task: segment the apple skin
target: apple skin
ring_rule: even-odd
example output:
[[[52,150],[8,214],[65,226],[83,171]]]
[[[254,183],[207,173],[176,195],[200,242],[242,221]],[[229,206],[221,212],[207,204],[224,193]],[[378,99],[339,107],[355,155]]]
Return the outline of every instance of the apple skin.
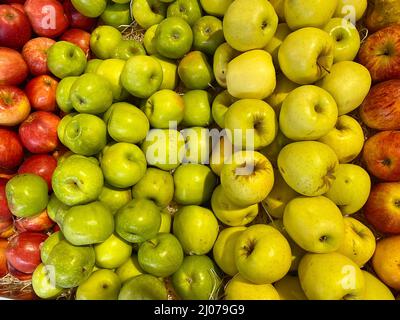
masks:
[[[114,214],[122,207],[132,200],[131,190],[127,189],[122,189],[113,187],[107,184],[106,183],[103,187],[98,199],[101,202],[110,209],[113,214]]]
[[[238,273],[228,282],[225,288],[225,300],[280,300],[280,297],[277,291],[272,284],[256,284],[249,281],[244,278]]]
[[[400,169],[399,165],[400,157],[400,151],[397,147],[400,143],[400,131],[382,131],[369,138],[365,143],[362,156],[368,170],[371,174],[380,179],[386,181],[398,181],[400,178]]]
[[[18,135],[14,132],[8,129],[0,128],[0,168],[8,170],[9,169],[13,169],[21,164],[24,156],[23,147]]]
[[[4,277],[8,272],[8,269],[6,256],[5,252],[8,245],[8,240],[2,239],[0,241],[0,276]]]
[[[168,59],[156,54],[153,54],[152,57],[156,59],[160,64],[162,68],[163,74],[163,79],[159,89],[166,89],[175,90],[176,87],[178,83],[178,79],[177,68],[176,62],[174,60]]]
[[[119,267],[128,259],[129,259],[132,253],[132,247],[131,245],[114,234],[112,234],[108,239],[101,243],[97,244],[94,248],[96,256],[96,266],[101,268],[114,269]]]
[[[222,27],[222,21],[214,16],[203,16],[196,21],[192,28],[193,32],[193,49],[201,51],[212,56],[219,45],[221,45],[224,41],[224,37]]]
[[[370,128],[380,130],[396,130],[400,129],[400,79],[393,79],[375,85],[371,89],[367,96],[364,100],[359,110],[362,121]]]
[[[198,0],[175,0],[177,1],[172,1],[172,3],[168,5],[167,13],[167,17],[178,17],[182,18],[192,27],[198,19],[202,18],[202,9],[200,5]]]
[[[90,33],[80,29],[72,28],[64,32],[60,38],[60,40],[70,42],[78,46],[82,49],[86,56],[90,55],[89,54],[90,48]]]
[[[62,223],[65,215],[68,210],[71,207],[61,202],[56,196],[54,192],[50,197],[46,210],[50,219],[54,221],[60,226],[62,226]]]
[[[128,280],[136,276],[144,273],[139,264],[138,259],[136,254],[133,254],[119,267],[115,270],[115,272],[119,277],[122,283],[124,283]]]
[[[14,126],[19,124],[26,119],[30,112],[31,108],[29,100],[25,93],[17,87],[13,86],[0,85],[0,125],[5,126]]]
[[[368,5],[367,0],[338,0],[338,4],[334,15],[336,17],[345,17],[352,12],[348,10],[351,10],[354,8],[355,20],[358,21],[362,18],[366,10]]]
[[[92,18],[96,18],[100,16],[104,11],[108,2],[105,0],[83,1],[85,0],[71,0],[71,2],[73,6],[78,12],[87,17]]]
[[[105,78],[109,83],[111,87],[114,101],[122,101],[128,99],[129,93],[122,87],[121,76],[122,72],[125,66],[125,60],[112,58],[113,59],[107,59],[101,62],[95,69],[96,69],[94,73]]]
[[[215,16],[224,16],[224,15],[229,7],[233,1],[234,0],[200,0],[201,5],[204,10],[205,11],[209,14]]]
[[[56,91],[56,97],[55,95],[57,105],[62,112],[69,113],[73,111],[72,101],[71,103],[70,94],[71,88],[74,83],[79,77],[77,76],[73,76],[69,77],[66,77],[59,82]]]
[[[55,223],[49,217],[46,209],[40,213],[36,215],[29,217],[15,219],[14,223],[16,228],[18,232],[32,231],[33,232],[43,232],[48,231],[53,227]]]
[[[217,125],[221,128],[225,128],[225,117],[226,113],[230,106],[238,100],[232,96],[231,96],[227,90],[224,90],[216,96],[212,104],[212,114],[213,118]]]
[[[214,76],[212,68],[208,62],[207,56],[203,53],[199,51],[192,51],[184,56],[182,60],[179,62],[178,69],[178,74],[184,85],[188,89],[207,89],[214,79]]]
[[[95,54],[97,58],[102,59],[110,59],[116,47],[122,40],[122,36],[118,29],[111,26],[107,26],[103,25],[96,28],[92,33],[90,39],[90,45],[91,51]]]
[[[181,130],[181,134],[182,134],[185,140],[185,155],[182,163],[193,164],[208,164],[209,162],[210,149],[211,149],[213,141],[213,133],[206,128],[200,127],[192,127]],[[219,133],[214,131],[219,137]]]
[[[32,39],[27,42],[22,49],[22,55],[28,67],[31,74],[35,76],[46,74],[50,72],[47,66],[47,51],[52,45],[56,43],[56,41],[52,39],[44,37],[38,37],[33,39]]]
[[[277,31],[273,37],[268,43],[264,49],[265,50],[271,54],[273,61],[274,65],[278,70],[279,68],[278,53],[281,45],[285,38],[292,32],[291,30],[286,23],[279,23],[277,27]]]
[[[10,5],[2,4],[0,7],[0,47],[7,47],[16,49],[20,49],[31,37],[32,31],[30,23],[27,17],[24,12],[19,10],[15,8]]]
[[[216,80],[221,87],[225,88],[227,87],[226,78],[227,67],[229,62],[240,54],[237,50],[233,49],[228,43],[224,42],[215,50],[213,57],[213,70]]]
[[[168,294],[167,290],[163,281],[151,275],[147,274],[140,274],[142,275],[135,276],[127,280],[123,285],[120,291],[118,296],[118,300],[168,300]]]
[[[64,11],[70,23],[70,27],[72,28],[76,28],[84,30],[90,32],[93,28],[95,25],[97,20],[94,18],[90,18],[85,16],[78,11],[76,10],[71,1],[72,0],[64,0],[63,5]]]
[[[366,271],[362,270],[365,280],[365,289],[364,300],[395,300],[395,298],[393,294],[387,286],[376,277],[370,273]]]
[[[28,173],[32,173],[42,177],[47,183],[49,191],[52,191],[51,180],[54,171],[57,166],[57,160],[53,156],[45,154],[40,154],[36,155],[33,155],[25,159],[21,165],[18,170],[18,174]]]
[[[308,300],[304,293],[303,288],[302,290],[301,285],[298,276],[288,275],[287,275],[283,278],[274,284],[274,286],[278,293],[281,300]]]
[[[9,222],[13,223],[13,219],[12,214],[8,207],[7,201],[5,188],[8,180],[3,178],[0,178],[0,222]]]
[[[158,0],[133,0],[130,6],[133,19],[142,27],[146,29],[150,28],[153,25],[160,23],[166,16],[167,4],[162,2]]]
[[[203,90],[191,90],[186,92],[183,96],[184,104],[184,114],[182,124],[187,127],[206,127],[210,125],[213,120],[211,112],[211,95],[207,91]]]
[[[114,48],[111,58],[126,60],[128,60],[131,56],[140,55],[146,55],[146,52],[143,45],[138,41],[134,39],[130,39],[128,40],[124,40],[120,41],[118,45]]]
[[[34,292],[39,298],[44,299],[54,299],[62,293],[63,289],[56,286],[52,283],[50,274],[49,276],[49,271],[43,263],[40,263],[36,268],[32,275],[32,287]]]
[[[267,157],[270,161],[275,169],[276,167],[277,169],[277,160],[281,149],[290,143],[294,142],[293,141],[289,139],[279,130],[278,130],[277,134],[273,142],[266,147],[260,150],[260,153]]]
[[[29,72],[28,67],[22,56],[18,51],[8,48],[4,47],[0,47],[0,85],[18,85],[22,83],[27,77]]]
[[[367,68],[371,75],[373,82],[380,82],[392,79],[396,79],[400,78],[400,25],[393,25],[380,30],[369,36],[365,42],[363,42],[358,55],[359,62]]]
[[[25,92],[30,102],[32,108],[36,110],[41,111],[56,112],[56,90],[58,85],[58,81],[52,77],[47,75],[41,75],[30,80],[27,84],[25,88]]]
[[[95,271],[83,282],[79,285],[77,290],[75,300],[117,300],[118,296],[121,286],[121,282],[118,276],[111,270],[100,269]]]
[[[132,18],[130,12],[130,7],[129,3],[123,4],[116,3],[112,2],[109,2],[100,17],[100,19],[104,24],[112,26],[116,28],[120,26],[126,26],[132,24]]]
[[[153,55],[157,54],[157,52],[155,40],[155,34],[158,27],[158,24],[156,24],[152,26],[145,31],[143,40],[143,44],[148,55]]]

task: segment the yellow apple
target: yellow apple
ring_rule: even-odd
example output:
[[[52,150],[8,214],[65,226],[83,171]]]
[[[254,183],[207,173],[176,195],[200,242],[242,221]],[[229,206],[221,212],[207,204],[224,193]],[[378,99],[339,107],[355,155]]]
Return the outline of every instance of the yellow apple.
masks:
[[[302,288],[298,276],[287,275],[286,276],[274,284],[275,289],[277,290],[282,301],[283,300],[307,300],[307,297],[306,297]]]
[[[278,55],[279,49],[284,39],[292,32],[291,30],[286,23],[279,23],[276,32],[272,39],[268,42],[267,46],[263,49],[270,53],[273,59],[274,64],[276,68],[280,68],[279,67]]]
[[[363,270],[362,272],[364,276],[365,280],[365,291],[364,300],[395,300],[394,296],[390,289],[382,282],[377,278],[368,272]]]
[[[140,266],[138,260],[136,253],[129,258],[119,267],[115,271],[122,283],[129,279],[141,274],[145,273],[144,272]]]
[[[255,284],[249,281],[244,278],[239,274],[237,274],[229,281],[225,288],[225,300],[280,300],[279,294],[272,284]]]
[[[279,21],[283,22],[285,21],[284,12],[284,4],[285,0],[270,0],[270,2],[274,8],[278,16],[279,20]]]
[[[275,167],[277,167],[277,161],[279,154],[283,147],[294,141],[288,139],[279,129],[278,132],[273,142],[266,147],[260,150],[260,154],[261,153],[266,156],[273,165]]]
[[[159,55],[152,55],[152,57],[156,59],[160,64],[162,68],[163,74],[163,79],[161,84],[159,90],[165,89],[174,90],[176,87],[178,82],[177,67],[176,63],[172,60],[163,57]]]
[[[213,144],[214,145],[210,158],[210,166],[213,172],[219,176],[220,176],[223,165],[231,158],[233,153],[237,151],[228,138],[224,135],[222,136],[221,136],[217,143]]]
[[[290,80],[282,73],[278,73],[277,78],[277,83],[274,92],[268,97],[264,100],[269,104],[270,104],[275,111],[277,115],[278,116],[279,116],[280,110],[283,102],[289,93],[298,87],[300,85]]]
[[[227,84],[226,83],[226,74],[228,63],[233,59],[239,55],[239,52],[231,47],[228,43],[225,42],[218,47],[215,52],[213,58],[213,70],[215,78],[218,83],[221,87],[226,88]]]
[[[334,14],[335,17],[340,17],[345,18],[350,21],[354,23],[356,21],[360,20],[364,14],[367,8],[367,0],[338,0],[338,4],[336,8],[336,10]]]

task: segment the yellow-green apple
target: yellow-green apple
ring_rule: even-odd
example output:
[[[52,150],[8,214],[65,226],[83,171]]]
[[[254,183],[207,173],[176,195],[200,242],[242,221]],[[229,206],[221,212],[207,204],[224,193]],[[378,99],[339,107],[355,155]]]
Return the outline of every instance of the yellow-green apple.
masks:
[[[159,231],[159,233],[171,233],[172,220],[172,216],[168,209],[169,208],[164,208],[161,213],[161,223]]]
[[[336,171],[338,166],[338,159],[334,151],[328,146],[320,142],[312,141],[302,141],[288,144],[283,148],[279,154],[277,163],[280,173],[290,187],[300,194],[308,196],[318,196],[327,192],[330,188],[335,178]]]
[[[359,107],[367,95],[371,86],[371,77],[367,69],[362,65],[352,61],[343,61],[334,64],[330,70],[330,73],[318,82],[317,85],[329,92],[333,97],[337,103],[339,115],[342,115],[350,112]]]
[[[256,284],[249,281],[242,276],[238,273],[228,282],[225,288],[224,297],[225,300],[280,300],[279,294],[272,284]]]
[[[142,274],[129,279],[123,284],[118,296],[118,300],[167,300],[168,296],[167,290],[163,281],[159,279],[154,276],[147,274]]]
[[[336,8],[336,10],[334,14],[335,17],[340,17],[345,18],[353,22],[353,18],[356,21],[360,20],[363,16],[367,8],[367,0],[338,0],[338,4]]]
[[[253,221],[258,214],[258,204],[255,204],[247,206],[239,206],[229,200],[220,184],[214,191],[212,195],[211,202],[212,209],[214,213],[219,220],[226,225],[231,226],[243,226],[248,224]]]
[[[50,198],[49,202],[47,206],[47,212],[50,219],[56,222],[61,228],[62,226],[62,221],[65,214],[70,207],[70,206],[66,205],[62,202],[56,197],[55,193],[53,193]],[[42,258],[42,262],[45,262],[45,259]]]
[[[123,206],[129,202],[132,198],[130,189],[122,189],[113,187],[107,184],[106,183],[103,187],[98,199],[103,204],[110,209],[113,214],[114,214]]]
[[[73,111],[73,108],[72,103],[70,98],[70,94],[71,88],[74,83],[79,77],[77,76],[72,76],[70,77],[66,77],[60,81],[57,87],[56,92],[56,101],[58,106],[61,110],[62,111],[68,113]]]
[[[146,30],[145,35],[144,33],[143,44],[144,46],[148,55],[152,55],[157,54],[157,52],[155,40],[155,35],[158,25],[157,23]]]
[[[138,56],[133,56],[127,60],[121,74],[121,82],[123,87],[132,95],[139,98],[148,98],[160,88],[163,77],[163,71],[161,65],[157,59],[149,56],[140,55]]]
[[[95,18],[100,16],[105,9],[107,4],[107,0],[95,0],[91,1],[77,0],[71,0],[73,6],[78,12],[86,17]]]
[[[228,109],[233,103],[237,101],[237,99],[233,97],[229,94],[227,90],[224,90],[216,96],[212,104],[212,110],[211,108],[213,118],[214,120],[220,128],[225,128],[225,115]]]
[[[145,174],[147,166],[146,159],[144,154],[139,147],[133,144],[122,142],[111,145],[104,149],[101,160],[101,168],[102,168],[105,180],[111,185],[118,188],[125,188],[130,187],[137,183]]]
[[[241,151],[234,153],[230,161],[223,166],[221,173],[221,184],[226,197],[232,201],[235,205],[244,207],[252,205],[262,201],[268,195],[272,188],[274,183],[274,176],[272,166],[268,159],[259,152],[251,151]]]
[[[193,40],[193,34],[192,30],[190,26],[183,18],[177,17],[170,17],[163,20],[158,26],[156,30],[154,38],[155,44],[156,49],[159,54],[167,58],[174,59],[182,58],[185,54],[189,52],[192,46]]]
[[[264,50],[265,50],[270,53],[273,59],[274,66],[278,69],[279,67],[278,55],[279,49],[282,43],[287,36],[292,32],[291,30],[286,23],[279,23],[276,32],[273,37],[268,43],[265,47]]]
[[[233,276],[239,272],[236,266],[235,259],[234,251],[236,243],[238,236],[247,228],[242,226],[240,227],[231,227],[224,229],[220,232],[216,241],[213,248],[213,257],[215,262],[221,270],[230,276]]]
[[[209,63],[206,55],[200,51],[192,51],[184,56],[182,60],[179,62],[178,69],[178,74],[183,83],[187,89],[207,89],[214,79],[214,75],[213,70]]]
[[[239,52],[231,47],[228,43],[224,42],[215,51],[213,57],[213,70],[216,80],[221,87],[226,88],[227,84],[226,83],[226,75],[228,63],[233,59],[239,55]]]
[[[44,299],[53,299],[60,295],[63,291],[63,289],[55,285],[53,276],[50,270],[42,263],[38,265],[32,275],[32,287],[35,293],[39,298]]]
[[[238,236],[235,247],[235,261],[240,275],[247,280],[256,284],[263,284],[272,283],[281,279],[287,274],[290,268],[292,255],[289,244],[285,237],[276,229],[270,226],[261,224],[256,224],[249,227]]]
[[[181,164],[185,154],[185,143],[184,138],[181,133],[174,129],[151,129],[141,147],[146,156],[147,163],[152,166],[154,166],[167,171],[177,168]]]
[[[180,208],[174,216],[173,227],[173,233],[179,240],[185,253],[189,255],[199,255],[206,254],[211,250],[218,235],[219,228],[217,219],[211,210],[198,206],[192,205]],[[192,237],[195,233],[196,237]]]
[[[327,145],[333,149],[337,156],[340,163],[347,163],[353,161],[360,153],[364,144],[364,133],[359,122],[352,117],[347,115],[343,115],[338,117],[335,127],[324,136],[319,139],[319,141]]]
[[[40,255],[42,263],[46,264],[48,259],[49,255],[56,244],[57,244],[64,239],[64,237],[61,231],[57,231],[49,236],[43,243],[40,250]]]
[[[282,104],[280,112],[279,121],[280,129],[285,136],[292,140],[298,141],[311,140],[316,140],[328,134],[334,127],[337,121],[338,115],[338,107],[333,97],[325,90],[313,85],[305,85],[297,88],[288,94]]]
[[[60,141],[60,142],[64,144],[65,128],[77,113],[76,112],[72,112],[67,114],[63,117],[62,117],[58,125],[57,130],[57,134]]]
[[[222,21],[214,16],[203,16],[197,20],[194,24],[192,28],[193,32],[193,46],[194,50],[198,50],[204,53],[209,55],[213,55],[219,45],[220,46],[224,41],[224,37],[222,27]]]
[[[327,197],[335,203],[340,209],[343,215],[350,215],[360,210],[367,201],[370,194],[371,186],[371,180],[368,173],[361,167],[353,164],[339,164],[335,174],[335,179],[332,184],[331,187],[325,195]]]
[[[201,6],[208,14],[215,16],[224,16],[225,13],[233,1],[234,0],[200,0]]]
[[[99,66],[103,61],[104,60],[98,59],[91,59],[87,62],[86,67],[84,73],[96,73],[97,69]]]
[[[183,96],[184,104],[184,114],[182,124],[187,127],[206,127],[210,125],[213,119],[211,112],[211,95],[207,91],[203,90],[191,90],[186,92]]]
[[[278,17],[273,7],[269,1],[259,0],[255,0],[250,2],[246,0],[234,0],[225,13],[223,20],[223,27],[224,37],[231,47],[239,51],[245,51],[264,48],[272,38],[276,31],[278,23]]]
[[[192,27],[196,21],[202,16],[202,10],[200,4],[198,0],[178,0],[174,1],[167,1],[172,3],[168,6],[167,13],[167,17],[178,17],[182,18]]]
[[[111,26],[104,25],[96,28],[92,33],[90,39],[90,48],[97,58],[102,59],[106,59],[111,58],[114,51],[116,47],[122,40],[122,36],[119,30]]]
[[[136,254],[134,254],[126,260],[122,265],[115,270],[116,274],[120,277],[121,283],[123,283],[129,279],[144,273],[139,264],[138,259]]]
[[[132,246],[124,240],[113,233],[110,237],[103,242],[96,245],[94,247],[96,258],[96,264],[99,268],[114,269],[119,267],[131,256],[132,250]]]
[[[112,105],[111,106],[104,115],[103,118],[107,126],[107,130],[112,139],[118,142],[139,143],[145,139],[150,127],[149,121],[145,114],[138,108],[133,105],[126,102],[119,102]]]
[[[134,199],[118,211],[115,216],[116,233],[127,241],[133,243],[140,243],[156,236],[161,224],[161,210],[153,201],[142,198],[140,199]]]
[[[186,148],[185,156],[182,163],[201,164],[209,164],[209,159],[210,151],[212,140],[211,132],[207,129],[202,127],[193,127],[181,130],[181,134],[182,134],[185,140],[185,150]]]
[[[395,300],[394,296],[390,289],[381,281],[376,277],[370,273],[364,270],[362,270],[365,280],[365,289],[364,300]]]
[[[130,12],[130,7],[129,3],[124,3],[122,4],[111,1],[107,5],[100,17],[100,21],[102,21],[105,25],[109,25],[117,28],[121,26],[129,26],[132,22],[132,18]]]
[[[287,275],[283,278],[275,283],[274,282],[274,286],[277,291],[279,295],[281,300],[307,300],[307,297],[305,295],[300,283],[298,276],[288,275]]]
[[[231,157],[233,153],[237,151],[229,140],[226,135],[222,135],[217,142],[213,142],[214,147],[213,147],[209,162],[210,166],[214,173],[220,176],[222,169],[224,165]]]
[[[78,286],[75,299],[78,300],[116,300],[118,296],[121,286],[121,282],[119,278],[112,270],[101,269],[95,271],[83,282]]]
[[[115,47],[113,52],[111,56],[111,58],[124,60],[128,60],[131,56],[140,55],[146,55],[146,51],[143,45],[138,40],[132,39],[127,39],[120,41],[116,47]]]
[[[335,43],[328,33],[320,29],[310,27],[306,27],[293,32],[287,36],[281,45],[278,53],[278,57],[280,68],[286,77],[292,81],[301,84],[311,84],[322,78],[329,73],[333,63]]]
[[[142,108],[142,110],[146,115],[149,120],[150,124],[153,128],[164,129],[169,128],[171,122],[178,124],[183,120],[184,110],[185,107],[183,98],[176,92],[168,89],[164,89],[156,92],[148,98],[146,102]]]
[[[350,217],[344,217],[345,231],[344,238],[337,252],[349,258],[355,262],[359,267],[361,267],[370,260],[374,253],[376,246],[375,236],[370,229],[358,220]]]
[[[301,28],[310,27],[322,28],[331,18],[335,12],[339,0],[310,0],[306,1],[294,0],[287,0],[284,4],[284,14],[286,22],[292,30],[296,30]]]
[[[160,23],[166,16],[167,4],[158,0],[133,0],[130,5],[131,9],[131,13],[133,18],[139,25],[145,29],[147,29],[156,24]]]
[[[265,99],[273,92],[276,86],[276,82],[275,69],[273,64],[271,55],[267,52],[263,50],[252,50],[247,52],[243,53],[231,60],[228,64],[226,72],[226,79],[227,89],[230,94],[236,98],[241,99]]]
[[[284,4],[285,0],[270,0],[270,2],[274,8],[278,16],[280,22],[285,22],[284,11]]]
[[[163,74],[163,79],[159,89],[166,89],[173,90],[176,88],[178,81],[177,66],[175,61],[170,59],[165,58],[159,55],[152,55],[152,57],[156,59],[160,64],[162,68]]]
[[[113,95],[113,99],[116,101],[120,101],[126,99],[128,95],[127,91],[123,87],[120,79],[123,69],[125,65],[125,61],[120,59],[106,59],[97,67],[96,74],[97,74],[107,79],[111,87]]]
[[[316,197],[298,197],[293,199],[286,205],[283,217],[283,221],[285,229],[292,239],[301,247],[308,252],[321,253],[327,253],[335,251],[339,248],[344,238],[344,223],[341,211],[332,201],[327,198],[322,196]]]
[[[272,164],[274,168],[277,168],[277,162],[278,156],[282,148],[293,141],[289,139],[288,139],[279,129],[275,138],[271,144],[264,148],[259,151],[261,153],[269,159]]]

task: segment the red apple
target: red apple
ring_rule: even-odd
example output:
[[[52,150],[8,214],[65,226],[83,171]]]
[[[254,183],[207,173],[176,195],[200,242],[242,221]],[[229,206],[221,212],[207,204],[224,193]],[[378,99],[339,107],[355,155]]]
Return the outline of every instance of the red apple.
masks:
[[[21,281],[28,281],[32,279],[32,274],[30,273],[24,273],[19,271],[15,268],[8,262],[7,263],[7,267],[10,275],[11,275]]]
[[[0,167],[0,178],[8,180],[15,176],[18,173],[14,170],[16,169],[5,169]]]
[[[23,3],[10,3],[10,5],[14,8],[18,10],[26,16]],[[29,19],[28,20],[29,22]]]
[[[383,131],[374,135],[367,140],[364,146],[363,155],[363,160],[365,161],[368,171],[376,177],[385,181],[400,181],[400,131]]]
[[[97,20],[98,19],[92,18],[90,18],[83,15],[75,9],[70,0],[67,0],[63,2],[63,4],[64,10],[70,22],[70,27],[72,28],[76,28],[85,30],[90,32],[96,24]]]
[[[27,96],[22,90],[15,86],[10,86],[0,85],[0,125],[7,126],[14,126],[19,124],[26,119],[29,114],[31,109],[29,101]]]
[[[0,222],[0,238],[3,239],[7,239],[14,235],[15,234],[15,230],[13,221],[9,222]]]
[[[57,166],[57,160],[53,156],[46,154],[36,154],[38,155],[33,155],[27,158],[18,169],[18,174],[27,173],[32,173],[40,176],[47,182],[49,191],[53,190],[52,189],[51,179],[54,171]]]
[[[49,217],[47,213],[47,210],[44,210],[44,211],[37,215],[30,217],[23,218],[19,218],[15,220],[15,225],[16,227],[19,232],[32,231],[40,232],[42,231],[46,231],[53,227],[54,223]]]
[[[23,147],[19,138],[17,134],[13,131],[4,128],[0,128],[0,168],[11,169],[15,168],[20,165],[22,161],[24,156]]]
[[[60,40],[67,41],[72,43],[78,46],[85,52],[86,56],[88,56],[90,48],[90,34],[87,32],[80,29],[69,29],[61,36]]]
[[[18,49],[22,47],[31,37],[32,33],[30,23],[26,15],[18,9],[10,5],[2,4],[4,5],[0,5],[0,46],[8,47]]]
[[[28,69],[27,65],[19,52],[15,50],[8,48],[4,47],[0,47],[0,85],[18,85],[22,83],[26,79],[28,75]]]
[[[69,22],[67,16],[65,15],[63,7],[61,3],[55,0],[27,0],[24,5],[24,7],[32,26],[34,31],[37,35],[52,38],[54,38],[60,35],[68,28]]]
[[[60,118],[54,114],[49,112],[42,111],[38,111],[29,115],[27,119],[20,125],[19,130],[19,135],[21,139],[22,143],[29,152],[33,153],[47,153],[51,152],[55,150],[58,144],[57,128]]]
[[[26,0],[2,0],[2,2],[10,4],[24,4]]]
[[[57,106],[56,101],[56,90],[58,85],[58,81],[52,77],[48,75],[41,75],[34,78],[29,81],[25,88],[25,91],[28,98],[33,109],[41,111],[45,111],[52,112],[56,111]]]
[[[392,25],[373,33],[363,44],[359,52],[359,57],[360,63],[364,65],[368,69],[371,74],[372,80],[376,82],[400,78],[400,25]]]
[[[52,45],[56,43],[56,41],[52,39],[44,37],[39,37],[30,40],[25,44],[22,50],[22,55],[26,62],[32,75],[36,76],[50,73],[47,65],[47,51]]]
[[[400,234],[400,182],[387,182],[385,183],[379,183],[373,186],[368,200],[364,207],[364,214],[370,224],[379,232],[389,234]]]
[[[8,272],[7,261],[5,252],[8,245],[8,241],[4,239],[0,239],[0,277],[1,277],[5,276]]]
[[[12,222],[13,217],[11,212],[9,209],[7,202],[5,190],[5,187],[8,180],[0,178],[0,222]]]

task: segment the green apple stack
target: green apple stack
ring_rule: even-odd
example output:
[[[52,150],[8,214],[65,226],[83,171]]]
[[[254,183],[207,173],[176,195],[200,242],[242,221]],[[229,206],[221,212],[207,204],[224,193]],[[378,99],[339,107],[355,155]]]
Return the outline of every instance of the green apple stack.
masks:
[[[366,68],[353,61],[360,47],[360,38],[354,23],[364,15],[365,7],[354,7],[357,12],[352,22],[342,17],[343,0],[251,0],[114,0],[110,2],[73,0],[74,7],[86,16],[99,17],[104,24],[92,31],[89,45],[95,58],[88,61],[77,46],[59,41],[49,51],[48,62],[50,71],[61,79],[57,92],[57,103],[65,115],[58,128],[59,140],[72,152],[60,160],[52,181],[54,192],[47,206],[49,214],[62,230],[47,239],[42,249],[42,263],[33,276],[35,292],[42,298],[54,298],[66,288],[77,287],[76,299],[167,299],[166,282],[170,282],[178,299],[361,299],[375,295],[366,285],[372,280],[361,270],[375,251],[375,237],[366,225],[349,216],[359,211],[368,199],[371,183],[368,173],[361,167],[351,163],[361,152],[364,140],[362,128],[350,113],[357,109],[371,88],[371,78]],[[143,41],[125,38],[120,31],[132,18],[143,30]],[[27,215],[24,200],[9,192],[20,216]],[[39,198],[35,212],[46,205]]]

